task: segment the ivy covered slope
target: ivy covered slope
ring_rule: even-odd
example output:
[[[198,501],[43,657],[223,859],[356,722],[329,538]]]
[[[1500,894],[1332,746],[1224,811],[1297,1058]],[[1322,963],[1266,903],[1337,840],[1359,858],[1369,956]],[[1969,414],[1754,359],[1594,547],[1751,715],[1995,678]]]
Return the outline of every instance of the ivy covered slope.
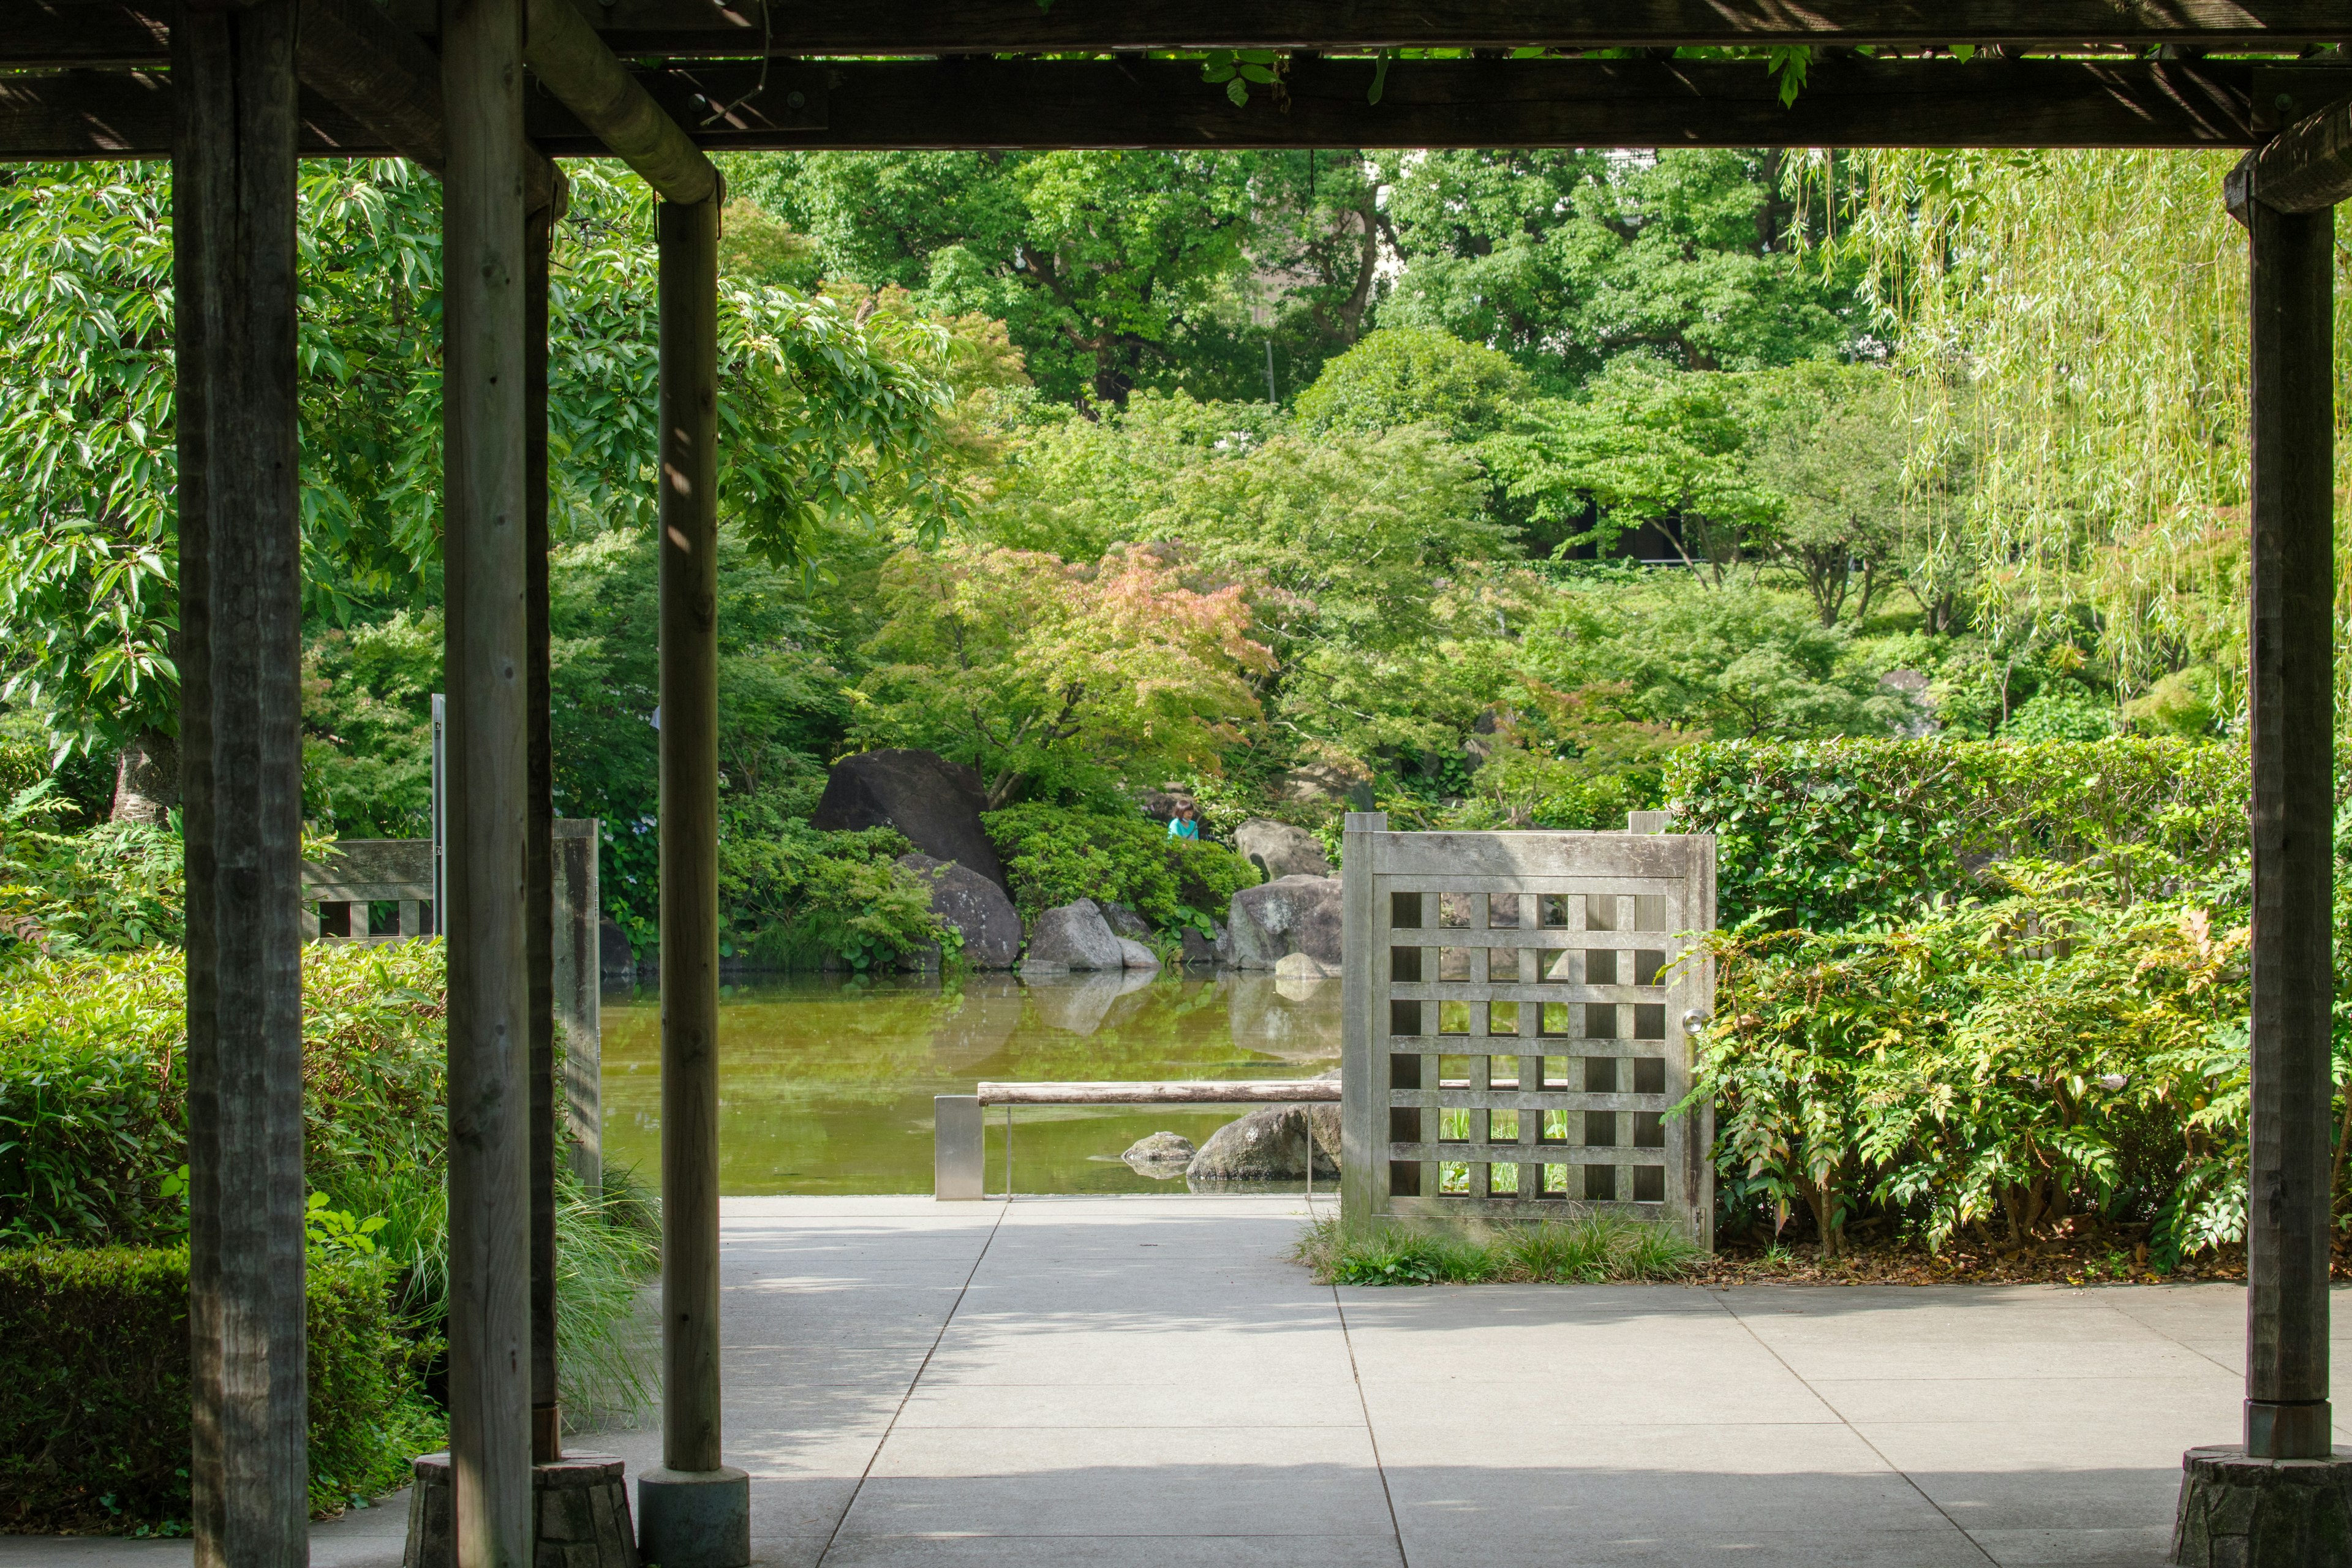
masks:
[[[1713,1101],[1726,1230],[1809,1234],[1832,1253],[1855,1234],[1944,1245],[1961,1234],[2021,1247],[2068,1223],[2110,1227],[2158,1267],[2242,1238],[2245,1199],[2247,955],[2247,757],[2238,747],[2117,739],[2009,746],[1917,742],[1717,744],[1678,753],[1668,771],[1679,823],[1717,835],[1722,928],[1706,939],[1718,988],[1694,1093]],[[2339,1040],[2337,1081],[2352,1084],[2352,1056]]]

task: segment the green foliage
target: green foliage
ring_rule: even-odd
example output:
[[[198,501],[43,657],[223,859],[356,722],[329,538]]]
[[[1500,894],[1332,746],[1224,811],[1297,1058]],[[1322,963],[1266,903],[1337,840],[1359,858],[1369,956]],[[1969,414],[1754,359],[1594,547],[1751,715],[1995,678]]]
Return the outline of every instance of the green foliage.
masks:
[[[1580,587],[1559,595],[1537,618],[1527,664],[1547,687],[1575,698],[1579,722],[1659,726],[1681,740],[1885,734],[1911,714],[1906,698],[1879,682],[1879,671],[1840,629],[1826,627],[1789,600],[1748,584],[1712,589],[1685,579],[1669,579],[1645,593],[1608,586]]]
[[[1045,910],[1082,898],[1127,905],[1157,929],[1173,930],[1190,922],[1188,911],[1223,918],[1234,892],[1259,882],[1257,868],[1221,844],[1171,837],[1161,824],[1133,816],[1117,816],[1033,803],[985,814],[982,820],[1006,866],[1016,907],[1027,921]]]
[[[2011,863],[2012,898],[1935,910],[1890,929],[1830,933],[1738,929],[1708,939],[1717,965],[1717,1012],[1692,1097],[1713,1101],[1723,1194],[1736,1206],[1760,1205],[1778,1230],[1796,1206],[1808,1212],[1825,1251],[1836,1251],[1849,1220],[1877,1205],[1938,1247],[1962,1228],[1994,1224],[2015,1244],[2071,1212],[2152,1220],[2160,1262],[2242,1234],[2244,1154],[2243,1022],[2248,1003],[2245,929],[2216,931],[2211,909],[2198,900],[2121,905],[2092,872]]]
[[[1294,1256],[1325,1284],[1378,1286],[1504,1282],[1574,1283],[1671,1280],[1686,1274],[1701,1255],[1688,1240],[1667,1226],[1596,1215],[1564,1222],[1549,1221],[1507,1226],[1427,1226],[1385,1224],[1360,1235],[1349,1235],[1336,1218],[1317,1218],[1294,1249]]]
[[[902,835],[890,828],[830,833],[810,829],[803,820],[788,820],[758,836],[722,838],[719,852],[719,897],[724,915],[721,956],[748,957],[779,968],[836,957],[860,971],[940,941],[947,929],[931,915],[929,887],[894,861],[912,849]]]
[[[853,731],[868,746],[923,746],[980,772],[990,806],[1005,805],[1026,793],[1096,792],[1191,769],[1215,770],[1221,745],[1241,738],[1235,721],[1255,717],[1258,704],[1246,678],[1269,667],[1272,655],[1245,635],[1250,618],[1238,584],[1202,593],[1188,585],[1181,551],[1115,548],[1095,563],[1072,563],[1042,552],[958,544],[932,552],[904,552],[886,568],[881,590],[887,617],[867,650],[877,663],[862,686]]]
[[[1404,326],[1380,328],[1327,363],[1318,377],[1297,400],[1297,414],[1307,425],[1370,432],[1414,423],[1435,425],[1458,439],[1474,439],[1503,426],[1516,404],[1530,392],[1526,376],[1506,354],[1434,328]]]
[[[130,822],[102,824],[78,834],[54,832],[46,826],[71,810],[57,795],[54,778],[45,778],[15,795],[0,811],[0,967],[31,955],[117,952],[181,939],[184,902],[183,847],[175,821],[163,827]]]
[[[1380,312],[1382,325],[1425,325],[1510,353],[1540,378],[1564,391],[1622,355],[1652,355],[1693,370],[1743,370],[1832,356],[1849,349],[1863,324],[1853,307],[1853,262],[1820,268],[1791,241],[1800,216],[1780,192],[1780,153],[1671,150],[1654,153],[1599,150],[1446,151],[1379,155],[1379,183],[1391,188],[1383,213],[1404,268]]]
[[[0,1523],[16,1531],[100,1531],[181,1534],[189,1529],[190,1388],[187,1258],[184,1248],[39,1248],[0,1250],[0,1498],[7,1499]],[[381,1267],[312,1261],[307,1272],[310,1493],[312,1511],[330,1512],[403,1485],[411,1458],[444,1441],[441,1417],[422,1393],[423,1356],[395,1328]]]
[[[1725,742],[1677,751],[1667,763],[1666,788],[1680,827],[1717,836],[1720,923],[1826,932],[1903,919],[1929,900],[1980,894],[1992,889],[1975,868],[2023,858],[2074,864],[2123,904],[2227,879],[2247,854],[2247,757],[2242,749],[2178,741],[2120,738],[2091,742],[2052,742],[2019,746],[1888,740]]]

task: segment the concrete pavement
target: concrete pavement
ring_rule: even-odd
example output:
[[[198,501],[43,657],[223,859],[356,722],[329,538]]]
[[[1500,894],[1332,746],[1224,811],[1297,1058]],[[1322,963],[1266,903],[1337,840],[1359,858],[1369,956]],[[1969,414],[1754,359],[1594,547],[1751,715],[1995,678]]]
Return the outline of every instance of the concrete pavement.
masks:
[[[1157,1196],[944,1205],[924,1198],[732,1199],[723,1205],[728,1460],[751,1471],[755,1559],[774,1568],[994,1568],[993,1564],[1150,1564],[1154,1568],[1614,1568],[1619,1565],[2158,1564],[2161,1562],[2184,1447],[2235,1436],[2243,1343],[2238,1287],[1875,1288],[1496,1287],[1331,1290],[1286,1259],[1306,1213],[1298,1198]],[[361,1512],[313,1531],[320,1568],[386,1568],[398,1561],[400,1510]],[[186,1544],[0,1539],[0,1568],[152,1558],[157,1568],[185,1563]],[[657,1434],[646,1429],[573,1440],[646,1467],[658,1458]]]

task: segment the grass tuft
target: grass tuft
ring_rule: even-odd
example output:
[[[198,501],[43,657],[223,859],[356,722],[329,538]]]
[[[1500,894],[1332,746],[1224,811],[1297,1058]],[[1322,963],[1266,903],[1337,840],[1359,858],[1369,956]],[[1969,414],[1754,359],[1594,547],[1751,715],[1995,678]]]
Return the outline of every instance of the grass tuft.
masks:
[[[1567,1284],[1673,1280],[1687,1275],[1702,1254],[1689,1240],[1665,1225],[1594,1215],[1569,1220],[1496,1227],[1475,1225],[1435,1226],[1383,1224],[1364,1236],[1347,1236],[1334,1216],[1315,1219],[1294,1249],[1294,1256],[1322,1283],[1370,1286],[1529,1282]]]

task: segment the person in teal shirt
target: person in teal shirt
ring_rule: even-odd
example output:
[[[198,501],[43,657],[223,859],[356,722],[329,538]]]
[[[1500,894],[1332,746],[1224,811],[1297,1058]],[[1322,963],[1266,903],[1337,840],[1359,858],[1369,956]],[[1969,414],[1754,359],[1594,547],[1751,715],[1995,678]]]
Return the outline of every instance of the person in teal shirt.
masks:
[[[1200,832],[1194,808],[1190,803],[1181,805],[1168,823],[1168,836],[1172,838],[1199,839]]]

